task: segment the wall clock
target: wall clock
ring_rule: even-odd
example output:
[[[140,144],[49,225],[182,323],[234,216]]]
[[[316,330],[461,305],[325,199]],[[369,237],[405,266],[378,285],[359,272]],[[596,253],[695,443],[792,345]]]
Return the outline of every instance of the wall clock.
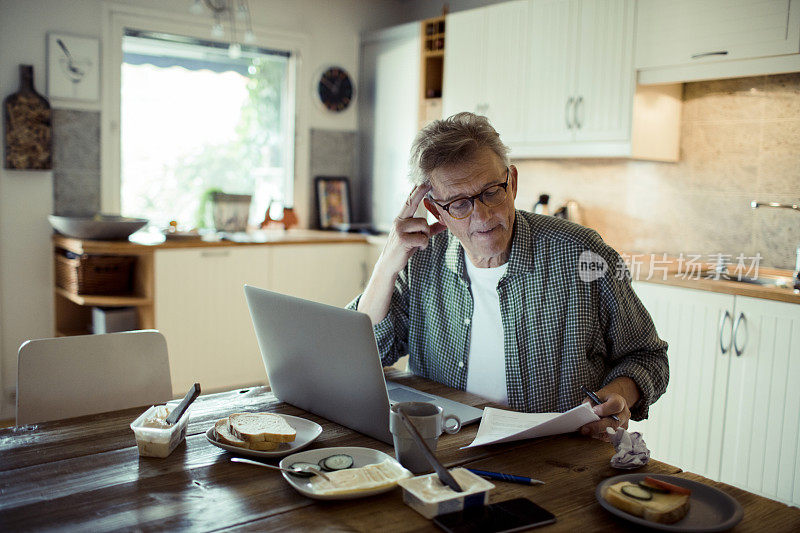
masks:
[[[324,70],[320,76],[317,85],[317,93],[320,101],[327,110],[334,112],[340,112],[346,110],[352,101],[354,90],[353,84],[350,76],[343,68],[333,66]]]

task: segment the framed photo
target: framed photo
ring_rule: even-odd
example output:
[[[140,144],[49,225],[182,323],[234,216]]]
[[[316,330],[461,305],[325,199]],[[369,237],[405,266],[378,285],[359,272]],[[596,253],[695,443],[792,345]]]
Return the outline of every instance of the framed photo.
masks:
[[[315,177],[315,186],[319,229],[336,229],[337,226],[350,224],[351,218],[349,182],[347,177]]]
[[[99,102],[99,80],[100,52],[99,39],[73,36],[59,33],[48,32],[47,39],[48,97],[91,102]]]

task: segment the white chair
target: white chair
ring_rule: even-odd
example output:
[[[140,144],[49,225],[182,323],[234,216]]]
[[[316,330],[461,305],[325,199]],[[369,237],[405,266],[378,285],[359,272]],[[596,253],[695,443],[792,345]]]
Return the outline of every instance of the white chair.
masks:
[[[153,329],[118,333],[52,338],[26,341],[19,347],[18,362],[16,425],[23,425],[161,403],[172,399],[172,392],[166,340],[160,332]]]

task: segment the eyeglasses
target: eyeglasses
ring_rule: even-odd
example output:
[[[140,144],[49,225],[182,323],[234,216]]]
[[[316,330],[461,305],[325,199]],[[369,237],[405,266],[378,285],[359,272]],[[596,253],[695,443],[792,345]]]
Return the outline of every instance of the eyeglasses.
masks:
[[[504,203],[507,198],[507,190],[509,175],[509,168],[506,166],[506,177],[504,183],[489,186],[480,193],[476,195],[464,198],[460,198],[444,204],[439,203],[429,195],[429,199],[448,213],[452,217],[459,220],[466,218],[473,212],[475,199],[479,199],[482,203],[488,207],[495,207]]]

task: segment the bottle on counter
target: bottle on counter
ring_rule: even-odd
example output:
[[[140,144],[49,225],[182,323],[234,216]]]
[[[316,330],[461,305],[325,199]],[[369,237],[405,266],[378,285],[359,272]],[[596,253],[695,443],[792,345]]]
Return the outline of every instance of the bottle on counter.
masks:
[[[534,206],[533,211],[535,214],[550,215],[549,206],[549,194],[543,194],[539,196],[539,200]]]

